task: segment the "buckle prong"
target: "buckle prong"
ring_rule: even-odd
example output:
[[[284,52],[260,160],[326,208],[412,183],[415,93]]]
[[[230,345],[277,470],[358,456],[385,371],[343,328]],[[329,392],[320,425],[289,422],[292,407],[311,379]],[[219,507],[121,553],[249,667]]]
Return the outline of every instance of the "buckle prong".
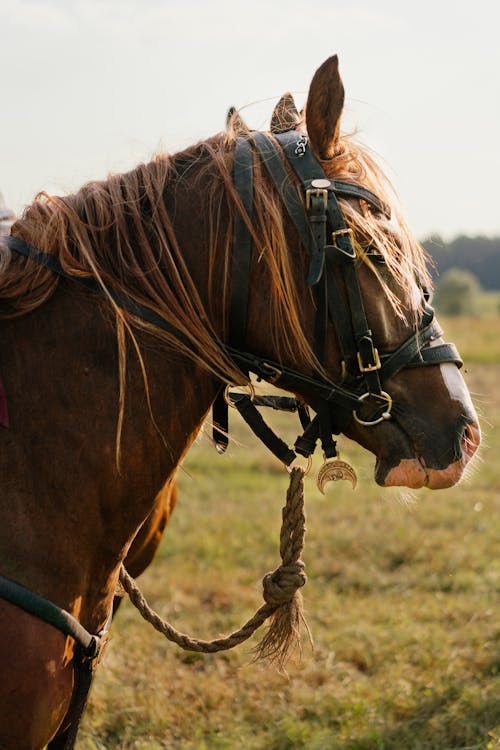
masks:
[[[377,348],[373,347],[374,362],[367,365],[364,364],[361,354],[358,350],[357,355],[358,364],[360,372],[364,373],[369,372],[373,372],[381,369],[381,363],[379,354]]]

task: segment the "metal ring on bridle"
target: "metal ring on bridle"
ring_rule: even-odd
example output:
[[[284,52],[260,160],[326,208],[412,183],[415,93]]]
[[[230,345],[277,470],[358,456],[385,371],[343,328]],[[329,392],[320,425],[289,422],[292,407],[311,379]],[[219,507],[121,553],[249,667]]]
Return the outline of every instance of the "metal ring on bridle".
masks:
[[[360,424],[364,426],[372,426],[378,424],[391,418],[391,411],[393,403],[391,396],[386,391],[381,391],[381,393],[373,394],[368,392],[359,397],[359,401],[362,402],[371,396],[375,396],[380,399],[381,398],[387,402],[387,406],[384,412],[376,419],[370,421],[361,419],[357,414],[357,410],[353,410],[354,419]]]
[[[253,385],[251,382],[244,386],[236,386],[232,384],[227,384],[224,391],[224,399],[227,405],[232,408],[237,409],[234,403],[230,397],[230,389],[235,387],[242,388],[247,388],[249,393],[250,400],[253,402],[255,395],[255,390]]]
[[[310,472],[312,465],[312,455],[308,456],[306,460],[307,462],[305,468],[303,469],[304,473],[304,476],[308,476],[306,475]],[[297,459],[294,459],[293,463],[289,465],[285,465],[286,471],[291,474],[292,469],[298,467],[294,466],[294,465]]]

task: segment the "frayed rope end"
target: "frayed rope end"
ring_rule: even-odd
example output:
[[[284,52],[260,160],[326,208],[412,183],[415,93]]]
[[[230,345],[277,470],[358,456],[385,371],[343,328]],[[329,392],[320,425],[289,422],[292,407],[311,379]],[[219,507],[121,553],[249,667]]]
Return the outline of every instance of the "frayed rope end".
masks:
[[[264,660],[276,667],[279,672],[285,672],[285,665],[295,653],[301,654],[302,648],[302,634],[305,629],[312,649],[314,645],[311,631],[304,615],[303,606],[303,598],[300,591],[296,591],[291,600],[280,605],[276,611],[271,615],[269,628],[260,642],[254,649],[254,662]]]

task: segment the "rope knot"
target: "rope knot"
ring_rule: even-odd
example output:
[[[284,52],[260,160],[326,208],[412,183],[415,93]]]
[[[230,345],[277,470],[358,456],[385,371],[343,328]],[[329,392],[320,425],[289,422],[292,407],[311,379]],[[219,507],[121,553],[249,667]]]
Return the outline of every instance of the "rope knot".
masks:
[[[306,584],[307,578],[305,571],[305,565],[302,560],[298,560],[286,565],[282,565],[272,572],[265,575],[262,582],[263,586],[263,597],[266,603],[274,607],[278,607],[284,604],[292,601],[298,589]]]

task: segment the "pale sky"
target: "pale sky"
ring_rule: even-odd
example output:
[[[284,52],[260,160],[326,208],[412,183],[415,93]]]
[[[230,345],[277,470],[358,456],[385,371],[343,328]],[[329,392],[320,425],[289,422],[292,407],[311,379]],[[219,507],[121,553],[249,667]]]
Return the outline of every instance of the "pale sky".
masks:
[[[236,105],[252,127],[267,129],[272,108],[281,94],[290,89],[301,107],[314,71],[331,54],[338,53],[346,93],[345,130],[357,129],[360,138],[383,157],[410,224],[420,239],[435,231],[448,238],[459,233],[500,235],[499,181],[500,85],[500,1],[491,0],[273,0],[0,0],[0,188],[8,206],[19,212],[42,189],[61,194],[76,190],[87,180],[130,169],[159,150],[176,151],[223,129],[227,107]]]

